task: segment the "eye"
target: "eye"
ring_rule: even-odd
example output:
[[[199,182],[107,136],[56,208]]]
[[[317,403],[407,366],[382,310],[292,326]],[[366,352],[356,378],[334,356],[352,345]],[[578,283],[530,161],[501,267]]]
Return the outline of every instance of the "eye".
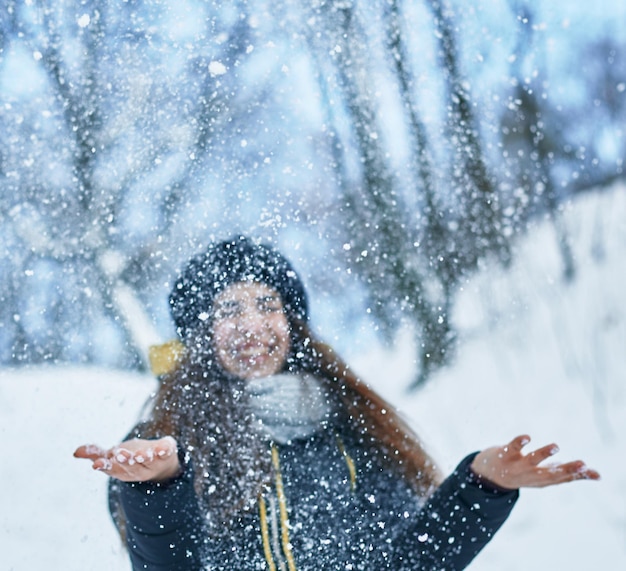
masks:
[[[229,301],[221,303],[214,308],[213,316],[214,320],[220,320],[232,318],[236,317],[240,315],[242,310],[241,306],[238,302],[232,301]]]
[[[265,313],[283,312],[283,306],[280,298],[273,296],[266,296],[268,297],[258,298],[257,302],[259,310]]]

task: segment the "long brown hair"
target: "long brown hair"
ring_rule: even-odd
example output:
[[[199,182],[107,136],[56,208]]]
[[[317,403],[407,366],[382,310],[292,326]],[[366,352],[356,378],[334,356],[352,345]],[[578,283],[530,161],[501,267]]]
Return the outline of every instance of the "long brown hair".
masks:
[[[395,408],[357,376],[329,345],[315,338],[305,324],[301,324],[300,329],[304,334],[305,343],[314,366],[311,371],[324,381],[326,387],[337,394],[348,415],[348,419],[354,428],[365,437],[363,441],[369,441],[372,453],[387,467],[400,474],[413,489],[422,497],[429,496],[441,482],[442,476],[435,463],[426,451],[419,438]]]

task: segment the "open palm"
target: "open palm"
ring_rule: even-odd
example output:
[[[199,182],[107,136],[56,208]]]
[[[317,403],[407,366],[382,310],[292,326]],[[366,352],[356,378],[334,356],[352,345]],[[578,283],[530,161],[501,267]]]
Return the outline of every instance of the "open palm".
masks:
[[[156,440],[134,439],[129,440],[109,449],[105,449],[93,444],[79,446],[74,453],[75,457],[91,460],[93,469],[101,471],[114,478],[127,482],[142,481],[161,481],[169,479],[177,475],[181,471],[177,453],[177,444],[174,438],[167,436]]]
[[[551,457],[559,451],[558,446],[554,444],[547,445],[525,455],[521,451],[530,441],[530,437],[526,435],[520,435],[504,446],[487,448],[477,455],[471,465],[472,471],[480,477],[502,488],[513,489],[524,487],[544,487],[582,479],[598,480],[600,476],[598,472],[589,468],[580,460],[565,463],[541,464],[546,460]]]

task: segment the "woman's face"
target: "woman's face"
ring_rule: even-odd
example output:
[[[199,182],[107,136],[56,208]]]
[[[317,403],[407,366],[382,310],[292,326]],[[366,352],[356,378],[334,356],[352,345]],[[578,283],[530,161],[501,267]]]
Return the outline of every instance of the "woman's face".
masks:
[[[213,309],[212,330],[213,341],[219,363],[227,372],[243,379],[257,378],[272,375],[282,370],[290,348],[290,331],[281,298],[275,290],[262,283],[248,282],[238,282],[229,286],[215,297]]]

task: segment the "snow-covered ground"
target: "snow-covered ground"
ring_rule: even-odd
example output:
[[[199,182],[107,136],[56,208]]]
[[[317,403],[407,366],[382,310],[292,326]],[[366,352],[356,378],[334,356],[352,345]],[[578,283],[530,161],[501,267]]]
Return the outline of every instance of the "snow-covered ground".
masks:
[[[425,389],[410,395],[404,392],[412,373],[411,347],[402,337],[393,352],[379,348],[353,361],[355,368],[409,417],[443,467],[448,471],[466,452],[506,441],[519,433],[530,433],[535,445],[557,441],[563,460],[581,457],[603,474],[601,482],[580,482],[543,490],[524,490],[512,517],[470,568],[501,571],[626,569],[626,286],[626,191],[622,186],[610,192],[582,197],[564,215],[572,237],[579,276],[571,285],[562,283],[553,227],[538,225],[520,245],[514,266],[507,272],[491,266],[466,284],[454,313],[461,332],[461,345],[454,366],[438,374]],[[143,402],[156,384],[148,377],[99,369],[54,367],[0,371],[0,438],[3,443],[0,467],[0,566],[1,570],[121,570],[130,569],[106,510],[105,478],[71,456],[76,445],[86,442],[114,444],[134,422]]]

